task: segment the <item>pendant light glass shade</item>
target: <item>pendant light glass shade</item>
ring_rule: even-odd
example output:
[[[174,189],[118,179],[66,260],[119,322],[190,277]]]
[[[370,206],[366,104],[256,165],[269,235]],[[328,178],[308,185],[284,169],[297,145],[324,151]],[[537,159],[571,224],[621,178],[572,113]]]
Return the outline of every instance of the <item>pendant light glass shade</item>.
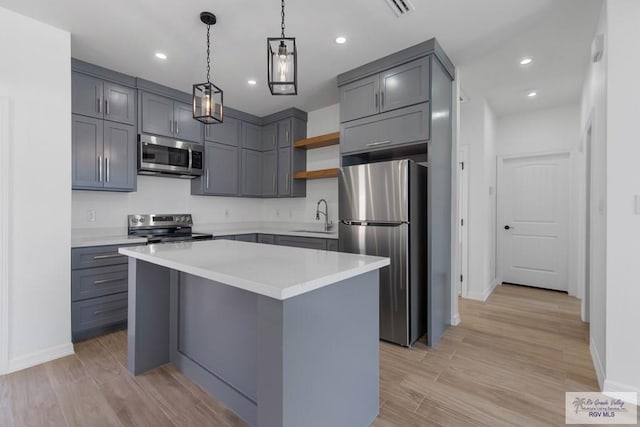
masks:
[[[223,123],[223,91],[214,84],[210,82],[210,27],[216,23],[216,16],[209,12],[201,12],[200,17],[201,21],[207,25],[207,82],[193,85],[193,118],[203,123],[208,124]]]
[[[268,38],[268,84],[272,95],[297,95],[297,52],[295,38],[279,37],[281,38]]]

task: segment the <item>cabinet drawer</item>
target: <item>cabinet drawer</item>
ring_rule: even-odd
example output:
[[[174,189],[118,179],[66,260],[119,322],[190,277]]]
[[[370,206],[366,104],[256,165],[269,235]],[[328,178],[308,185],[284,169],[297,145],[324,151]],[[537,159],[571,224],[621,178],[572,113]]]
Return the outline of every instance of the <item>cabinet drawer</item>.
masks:
[[[127,264],[128,260],[127,257],[118,253],[118,248],[126,246],[141,246],[140,245],[133,245],[117,245],[99,246],[79,248],[72,248],[71,253],[71,264],[72,270],[95,267],[99,267],[111,265]]]
[[[123,293],[95,298],[83,301],[72,302],[72,331],[74,334],[78,332],[104,326],[120,323],[127,320],[128,295],[127,291]]]
[[[258,237],[258,243],[269,244],[275,244],[275,237],[274,235],[266,234],[259,234]]]
[[[370,117],[341,124],[341,147],[342,153],[367,152],[420,141],[425,141],[429,139],[429,114],[430,108],[429,103],[423,103]]]
[[[317,238],[299,237],[293,236],[282,236],[278,235],[280,236],[276,236],[276,244],[279,245],[295,247],[314,249],[322,250],[326,250],[327,245],[325,239]]]
[[[235,237],[235,240],[240,241],[257,243],[257,235],[255,234],[244,234],[240,235],[236,235]]]
[[[78,301],[101,296],[114,294],[127,291],[128,285],[128,264],[119,264],[119,265],[76,270],[72,271],[72,301]]]

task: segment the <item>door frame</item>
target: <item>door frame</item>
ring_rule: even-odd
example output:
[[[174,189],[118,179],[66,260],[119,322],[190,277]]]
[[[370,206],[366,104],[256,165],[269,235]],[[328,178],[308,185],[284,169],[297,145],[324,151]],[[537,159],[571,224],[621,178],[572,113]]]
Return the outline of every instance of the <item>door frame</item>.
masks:
[[[581,321],[589,323],[590,317],[591,264],[591,226],[592,218],[591,205],[593,201],[593,195],[591,181],[593,146],[593,110],[587,121],[584,131],[583,139],[584,165],[584,174],[583,178],[584,188],[584,198],[581,202],[584,213],[581,217],[582,221],[580,225],[581,229],[578,234],[579,238],[579,258],[580,260],[578,268],[582,271],[578,275],[577,292],[577,296],[581,301]]]
[[[11,253],[10,249],[12,224],[12,190],[11,181],[13,170],[12,163],[13,105],[12,100],[7,97],[0,97],[0,375],[7,373],[9,369],[9,289],[11,281]]]
[[[459,261],[457,263],[457,277],[463,279],[456,282],[460,285],[460,289],[456,288],[456,296],[468,296],[468,227],[469,221],[468,217],[469,203],[469,166],[468,162],[469,154],[469,145],[464,145],[459,147],[458,166],[458,181],[460,194],[458,194],[458,200],[457,225],[459,234],[458,239],[460,243]],[[463,218],[465,223],[461,225]]]
[[[495,229],[496,249],[496,267],[497,283],[503,283],[503,255],[502,240],[499,235],[504,220],[501,206],[504,189],[503,179],[504,175],[504,164],[506,160],[513,160],[530,159],[559,156],[567,156],[568,160],[568,167],[569,193],[571,190],[572,168],[572,153],[569,149],[559,151],[548,151],[523,154],[501,155],[497,156],[496,187],[496,219],[497,221]],[[567,239],[568,251],[571,247],[569,224],[567,224]],[[570,269],[571,265],[567,265],[568,280],[571,276]],[[571,283],[567,283],[567,290],[571,290]],[[573,207],[569,206],[568,214],[570,214]],[[569,263],[569,256],[567,260]]]

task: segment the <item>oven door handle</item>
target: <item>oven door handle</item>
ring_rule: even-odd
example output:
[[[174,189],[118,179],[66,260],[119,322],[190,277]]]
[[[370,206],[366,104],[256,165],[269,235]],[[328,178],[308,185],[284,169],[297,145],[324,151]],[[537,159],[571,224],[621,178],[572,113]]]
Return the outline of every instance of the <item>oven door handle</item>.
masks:
[[[188,168],[190,172],[192,170],[193,156],[193,152],[191,147],[188,147]]]

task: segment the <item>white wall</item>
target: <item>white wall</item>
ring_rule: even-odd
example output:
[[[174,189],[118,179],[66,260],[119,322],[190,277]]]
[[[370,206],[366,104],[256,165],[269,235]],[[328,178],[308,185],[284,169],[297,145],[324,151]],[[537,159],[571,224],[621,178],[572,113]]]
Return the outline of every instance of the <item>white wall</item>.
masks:
[[[490,107],[485,100],[480,98],[462,103],[460,107],[460,131],[459,142],[460,146],[468,146],[469,199],[468,204],[468,272],[467,289],[463,291],[462,296],[471,299],[484,300],[489,296],[495,285],[495,149],[495,116]]]
[[[600,62],[590,64],[583,88],[580,117],[582,137],[583,143],[588,126],[592,125],[591,158],[591,171],[590,242],[591,260],[589,269],[590,283],[590,302],[589,306],[590,326],[590,348],[599,382],[602,388],[607,373],[606,330],[607,319],[606,304],[607,295],[606,286],[607,235],[606,224],[606,196],[607,118],[607,69],[608,53],[606,48]],[[596,33],[606,35],[607,31],[606,5],[604,3]],[[585,192],[583,184],[581,203],[585,204]],[[580,218],[581,225],[585,228],[585,218],[583,213]],[[584,171],[584,165],[580,170]]]
[[[637,330],[640,323],[640,212],[634,212],[634,197],[640,197],[640,169],[637,164],[640,157],[640,145],[638,141],[638,116],[640,110],[640,57],[637,53],[637,45],[640,38],[640,3],[636,0],[608,0],[607,5],[607,88],[606,103],[607,107],[606,150],[606,196],[607,200],[606,221],[606,376],[604,387],[606,391],[627,391],[640,392],[640,343]]]
[[[8,304],[0,306],[8,322],[6,342],[0,342],[0,350],[7,353],[8,365],[3,368],[14,371],[74,352],[70,340],[70,271],[71,135],[70,34],[0,7],[0,50],[2,57],[0,64],[0,95],[9,99],[11,114],[3,120],[2,128],[10,128],[3,139],[3,154],[10,152],[12,169],[9,186],[0,186],[7,190],[8,209],[2,213],[2,221],[9,231],[8,241],[2,242],[9,253],[2,252],[9,271],[3,284],[8,287]]]
[[[580,153],[581,140],[580,129],[580,105],[576,103],[553,107],[531,112],[502,116],[497,120],[497,144],[496,151],[498,156],[509,156],[551,152],[569,152],[571,157],[570,162],[572,166],[568,196],[570,206],[569,218],[578,218],[583,209],[584,203],[579,190],[583,187],[584,175],[580,166],[583,162],[584,153]],[[579,236],[585,226],[579,222],[572,219],[569,223],[568,238],[569,245],[568,262],[568,291],[570,295],[578,295],[578,279],[584,267],[578,260],[584,254],[579,244]]]
[[[307,197],[286,199],[261,199],[226,197],[194,196],[190,195],[190,180],[148,176],[138,176],[138,192],[124,193],[73,190],[72,201],[72,227],[77,228],[114,227],[126,228],[126,215],[133,213],[160,213],[183,212],[192,213],[197,230],[197,224],[224,222],[251,222],[264,221],[301,222],[315,222],[316,202],[321,198],[328,200],[329,218],[335,222],[337,218],[338,191],[336,178],[313,180],[307,181]],[[331,106],[308,113],[307,133],[309,137],[337,131],[339,127],[339,104]],[[324,148],[307,151],[307,169],[311,170],[339,167],[339,145]],[[88,221],[89,210],[95,210],[95,222]]]

